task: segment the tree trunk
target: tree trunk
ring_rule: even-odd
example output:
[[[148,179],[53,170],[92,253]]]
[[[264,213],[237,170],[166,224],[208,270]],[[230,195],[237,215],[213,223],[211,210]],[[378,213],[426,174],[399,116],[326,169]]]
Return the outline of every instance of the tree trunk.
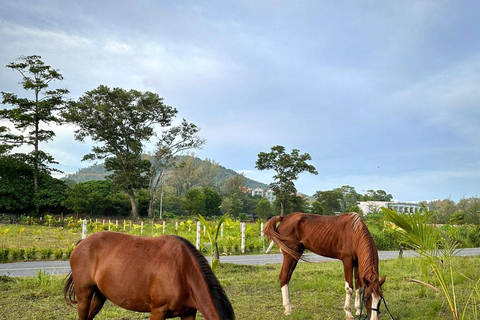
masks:
[[[130,190],[128,193],[131,202],[132,212],[132,219],[138,219],[138,214],[135,200],[135,196],[133,190]]]

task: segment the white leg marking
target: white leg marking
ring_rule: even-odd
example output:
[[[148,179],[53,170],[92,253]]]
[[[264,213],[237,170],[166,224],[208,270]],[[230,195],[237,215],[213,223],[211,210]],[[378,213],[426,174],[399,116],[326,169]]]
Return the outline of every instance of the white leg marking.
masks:
[[[360,295],[361,297],[360,289],[357,288],[355,291],[355,304],[356,314],[354,315],[359,316],[360,314],[361,300],[359,299],[361,299]]]
[[[281,288],[282,292],[283,305],[285,308],[285,315],[290,315],[292,310],[292,307],[290,299],[289,288],[288,283]]]
[[[375,293],[372,293],[372,303],[371,308],[377,308],[380,301],[380,297]],[[371,315],[371,316],[370,320],[378,320],[378,315],[377,311],[372,310]]]
[[[349,286],[348,282],[345,282],[345,286],[346,296],[344,308],[345,312],[345,319],[349,320],[352,319],[353,319],[353,317],[350,311],[350,301],[353,293],[353,289]]]

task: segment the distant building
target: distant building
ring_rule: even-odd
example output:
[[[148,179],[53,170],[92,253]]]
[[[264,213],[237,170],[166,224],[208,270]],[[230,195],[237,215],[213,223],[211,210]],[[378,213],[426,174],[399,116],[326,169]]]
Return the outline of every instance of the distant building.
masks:
[[[265,196],[270,203],[273,204],[276,199],[276,197],[273,190],[269,189],[267,190],[266,191],[266,192]]]
[[[251,191],[252,196],[258,196],[263,197],[265,196],[265,192],[264,190],[259,188],[256,188]]]
[[[414,213],[419,211],[422,207],[418,203],[414,202],[399,202],[395,200],[391,202],[381,201],[366,201],[356,202],[362,211],[364,215],[381,210],[382,207],[390,209],[400,213]]]

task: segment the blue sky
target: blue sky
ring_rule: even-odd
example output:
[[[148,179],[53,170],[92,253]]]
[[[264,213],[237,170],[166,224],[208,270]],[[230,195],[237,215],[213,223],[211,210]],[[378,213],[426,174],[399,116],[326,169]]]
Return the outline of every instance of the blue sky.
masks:
[[[349,185],[361,193],[369,189],[383,189],[401,201],[417,201],[449,198],[456,201],[464,197],[478,196],[480,188],[480,1],[98,1],[17,1],[3,0],[0,5],[0,90],[25,95],[19,84],[19,74],[3,67],[21,55],[40,54],[44,62],[60,70],[65,79],[54,85],[70,89],[69,98],[75,99],[100,85],[156,92],[179,111],[179,117],[199,125],[207,143],[203,150],[194,152],[200,157],[212,159],[253,179],[270,184],[273,173],[254,170],[257,154],[276,145],[309,153],[319,175],[301,174],[296,184],[298,191],[311,195],[317,191]],[[41,147],[61,162],[57,167],[70,174],[90,164],[79,160],[90,151],[91,144],[73,141],[73,126],[54,127],[57,134],[55,140]]]

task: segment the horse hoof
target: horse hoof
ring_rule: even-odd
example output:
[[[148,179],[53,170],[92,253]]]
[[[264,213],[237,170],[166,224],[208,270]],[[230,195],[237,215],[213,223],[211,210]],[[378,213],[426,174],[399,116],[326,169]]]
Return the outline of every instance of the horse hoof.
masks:
[[[291,315],[291,310],[286,310],[285,309],[284,314],[287,316]]]

